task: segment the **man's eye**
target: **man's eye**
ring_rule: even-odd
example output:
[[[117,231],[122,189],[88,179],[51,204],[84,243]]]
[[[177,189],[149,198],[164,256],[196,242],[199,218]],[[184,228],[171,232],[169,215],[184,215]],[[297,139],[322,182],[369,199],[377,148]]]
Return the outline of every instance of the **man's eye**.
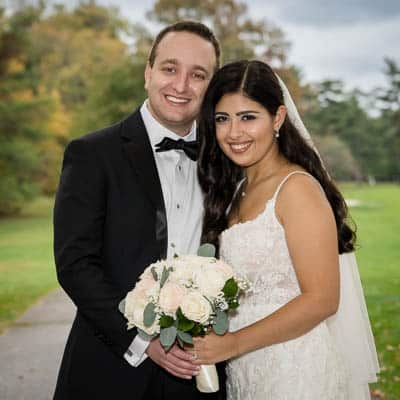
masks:
[[[203,74],[199,73],[194,73],[193,76],[196,80],[205,80],[206,78],[207,77]]]
[[[175,67],[164,67],[162,70],[165,72],[170,73],[174,73],[176,71]]]

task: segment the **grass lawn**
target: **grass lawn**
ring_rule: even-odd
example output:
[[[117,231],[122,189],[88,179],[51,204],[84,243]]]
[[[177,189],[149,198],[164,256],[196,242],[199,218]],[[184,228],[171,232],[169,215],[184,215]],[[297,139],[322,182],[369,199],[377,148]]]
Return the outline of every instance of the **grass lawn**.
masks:
[[[377,345],[382,371],[379,382],[371,387],[385,394],[385,400],[400,399],[400,186],[390,185],[378,185],[373,187],[344,184],[340,186],[346,198],[359,200],[360,204],[350,209],[358,228],[358,243],[360,247],[357,253],[363,284]],[[52,251],[51,215],[52,199],[40,198],[25,209],[23,214],[19,217],[0,220],[0,332],[31,304],[57,286]]]
[[[390,185],[378,185],[374,187],[351,185],[341,185],[346,199],[359,199],[360,205],[349,208],[358,228],[358,242],[359,248],[356,252],[368,307],[377,346],[382,371],[379,382],[371,386],[387,395],[384,399],[391,400],[400,399],[400,186]]]
[[[21,216],[0,220],[0,332],[12,321],[17,317],[30,305],[53,288],[57,287],[57,284],[52,253],[52,206],[53,200],[48,198],[40,198],[25,208]]]

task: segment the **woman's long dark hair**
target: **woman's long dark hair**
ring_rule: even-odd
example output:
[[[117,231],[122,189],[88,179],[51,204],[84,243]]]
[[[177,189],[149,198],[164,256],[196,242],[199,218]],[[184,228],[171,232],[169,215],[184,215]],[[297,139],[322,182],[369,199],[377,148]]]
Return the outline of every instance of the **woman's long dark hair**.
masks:
[[[202,242],[214,243],[218,248],[218,238],[221,232],[227,228],[228,221],[226,211],[233,198],[238,182],[243,176],[243,169],[232,162],[221,150],[216,140],[215,121],[214,117],[216,105],[225,94],[236,93],[241,93],[260,104],[272,115],[276,115],[279,106],[284,105],[283,94],[277,77],[268,65],[259,61],[249,61],[245,60],[227,64],[214,75],[206,92],[199,117],[200,154],[198,172],[201,187],[205,195],[205,211]],[[280,135],[278,141],[280,153],[289,161],[302,167],[319,181],[326,195],[335,216],[338,236],[339,253],[354,251],[355,237],[355,231],[346,223],[347,213],[347,207],[341,194],[325,170],[317,153],[310,147],[287,117],[280,129]]]

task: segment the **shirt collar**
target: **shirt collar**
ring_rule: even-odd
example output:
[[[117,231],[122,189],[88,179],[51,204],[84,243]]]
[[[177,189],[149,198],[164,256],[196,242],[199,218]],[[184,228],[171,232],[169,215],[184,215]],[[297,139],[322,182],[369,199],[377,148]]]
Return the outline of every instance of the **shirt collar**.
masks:
[[[157,144],[165,137],[167,137],[176,140],[182,139],[188,141],[196,140],[196,122],[195,120],[190,131],[186,136],[182,137],[173,132],[162,125],[156,120],[150,112],[148,108],[148,100],[146,100],[140,108],[140,112],[145,126],[150,140],[152,148],[154,149],[156,144]]]

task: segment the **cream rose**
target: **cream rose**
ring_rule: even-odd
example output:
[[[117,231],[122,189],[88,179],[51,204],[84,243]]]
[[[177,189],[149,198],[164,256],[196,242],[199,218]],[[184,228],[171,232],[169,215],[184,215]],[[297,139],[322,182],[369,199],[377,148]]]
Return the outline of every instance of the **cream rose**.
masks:
[[[223,288],[228,278],[226,274],[218,268],[215,263],[209,265],[203,266],[195,275],[195,283],[198,287],[201,293],[205,296],[210,299],[216,298]]]
[[[128,321],[128,329],[135,327],[139,328],[146,332],[147,334],[152,335],[160,332],[160,328],[158,319],[156,318],[154,322],[150,327],[146,327],[143,320],[144,318],[144,310],[147,304],[148,304],[148,300],[137,291],[133,290],[127,294],[125,301],[125,310],[124,314]]]
[[[183,298],[181,304],[181,309],[183,314],[190,320],[204,324],[208,323],[212,310],[211,306],[209,302],[201,293],[194,291],[189,291]]]
[[[151,273],[150,274],[142,275],[142,278],[136,284],[134,289],[134,293],[135,291],[139,297],[144,297],[148,298],[151,296],[155,296],[158,294],[159,288],[159,283],[155,281]]]
[[[166,314],[171,316],[175,316],[176,311],[180,305],[181,302],[187,291],[186,291],[184,287],[172,282],[167,282],[160,291],[159,298],[159,305],[162,311]]]
[[[218,269],[223,272],[227,280],[233,277],[234,276],[234,272],[232,268],[228,264],[221,260],[217,260],[215,264]]]

